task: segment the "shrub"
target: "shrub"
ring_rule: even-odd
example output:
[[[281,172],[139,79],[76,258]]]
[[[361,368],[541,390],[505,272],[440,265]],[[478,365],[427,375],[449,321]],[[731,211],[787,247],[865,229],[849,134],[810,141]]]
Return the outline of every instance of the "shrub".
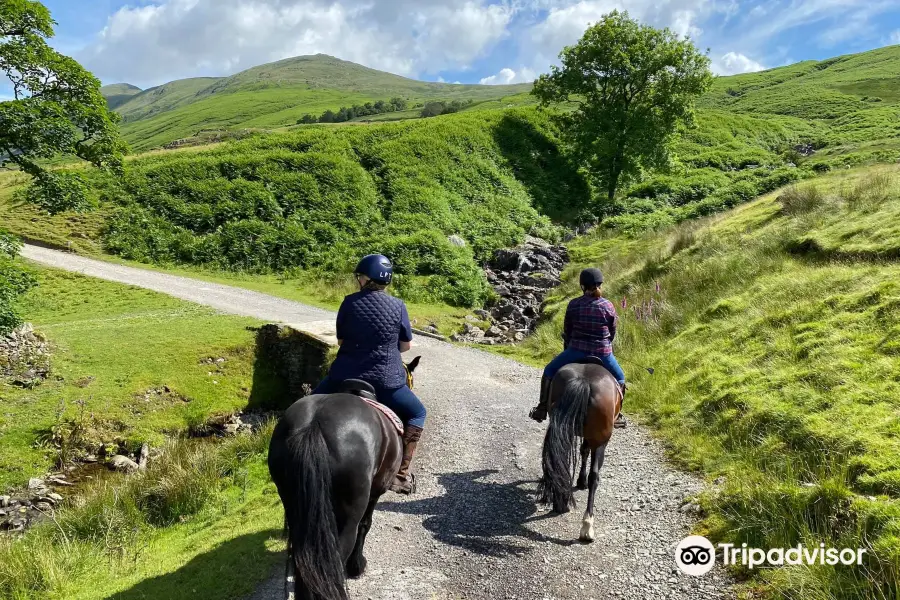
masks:
[[[824,204],[824,197],[817,186],[807,186],[802,187],[792,186],[786,189],[778,198],[778,200],[782,206],[782,213],[789,215],[797,215],[806,214],[815,210]]]
[[[21,246],[19,240],[4,230],[0,229],[0,335],[7,333],[22,323],[14,304],[18,298],[36,285],[36,280],[27,272],[20,267],[14,260],[18,253]]]
[[[368,128],[299,129],[291,133],[256,137],[189,154],[165,154],[133,160],[122,182],[94,176],[101,200],[114,206],[102,235],[107,250],[133,260],[158,263],[188,263],[255,272],[313,271],[324,275],[346,272],[362,252],[382,252],[393,258],[405,280],[396,290],[407,299],[427,297],[433,301],[470,306],[484,302],[490,289],[477,266],[499,248],[519,244],[527,232],[538,232],[552,241],[561,239],[561,231],[536,206],[549,212],[583,214],[591,205],[590,189],[581,173],[571,167],[556,143],[549,118],[532,110],[457,115],[435,121],[411,121]],[[468,246],[460,250],[447,242],[448,235],[463,235]],[[540,168],[524,168],[521,156],[539,157]]]

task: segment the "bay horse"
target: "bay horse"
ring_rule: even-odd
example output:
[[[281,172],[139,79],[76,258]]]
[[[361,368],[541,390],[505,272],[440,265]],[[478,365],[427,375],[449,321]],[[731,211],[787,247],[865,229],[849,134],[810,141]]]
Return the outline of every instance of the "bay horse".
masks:
[[[538,490],[543,503],[552,503],[554,513],[567,513],[576,506],[572,485],[579,456],[578,438],[582,440],[580,448],[581,466],[577,481],[577,490],[588,489],[588,500],[580,534],[580,541],[591,543],[594,539],[594,513],[595,497],[607,445],[612,436],[615,420],[622,408],[622,395],[618,383],[606,369],[588,357],[584,362],[568,364],[559,371],[551,382],[548,405],[550,420],[543,445],[542,458],[543,475]],[[587,463],[589,455],[591,462],[589,478],[587,472]]]
[[[342,384],[340,393],[304,397],[288,408],[275,427],[269,448],[268,467],[284,507],[288,549],[285,595],[290,600],[348,600],[345,577],[361,577],[365,570],[364,546],[377,501],[389,488],[400,467],[403,450],[402,437],[388,416],[361,399],[372,392],[371,386],[358,380],[351,380]],[[412,387],[412,374],[422,357],[417,357],[406,367],[408,384]]]

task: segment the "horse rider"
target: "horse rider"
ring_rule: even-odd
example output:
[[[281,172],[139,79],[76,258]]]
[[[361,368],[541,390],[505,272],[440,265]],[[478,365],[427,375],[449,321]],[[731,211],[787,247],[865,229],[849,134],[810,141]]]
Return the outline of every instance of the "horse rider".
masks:
[[[344,298],[337,315],[336,330],[339,348],[337,356],[327,375],[314,390],[312,394],[328,394],[337,392],[339,384],[348,379],[361,379],[371,384],[375,389],[378,401],[394,411],[405,423],[403,456],[400,468],[391,487],[395,493],[410,494],[413,488],[413,477],[410,473],[410,465],[422,434],[426,418],[426,409],[407,384],[407,373],[400,355],[411,348],[412,331],[407,309],[403,301],[384,292],[394,277],[392,262],[384,255],[368,255],[361,259],[355,271],[360,290]]]
[[[544,370],[541,385],[539,404],[529,412],[529,417],[541,423],[546,417],[548,412],[549,392],[553,378],[561,368],[568,364],[578,362],[590,357],[597,357],[604,368],[612,374],[620,386],[624,399],[625,385],[625,375],[612,353],[612,344],[616,334],[618,318],[614,305],[600,293],[604,279],[600,270],[595,268],[587,268],[580,275],[580,284],[583,294],[569,302],[565,315],[563,333],[564,350],[549,363]],[[620,411],[615,424],[617,428],[625,427],[626,421]]]

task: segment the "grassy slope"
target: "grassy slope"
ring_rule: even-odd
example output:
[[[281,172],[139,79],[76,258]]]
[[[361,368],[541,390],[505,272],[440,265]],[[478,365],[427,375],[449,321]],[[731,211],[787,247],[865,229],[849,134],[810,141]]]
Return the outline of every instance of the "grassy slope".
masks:
[[[586,239],[572,248],[574,262],[549,309],[553,317],[524,346],[502,352],[547,361],[559,348],[562,308],[575,291],[577,271],[585,265],[601,265],[611,282],[607,294],[619,305],[627,298],[617,353],[633,382],[627,408],[651,422],[671,444],[675,456],[686,465],[705,472],[710,480],[725,476],[719,491],[705,499],[707,532],[713,537],[764,548],[823,542],[838,547],[867,547],[873,557],[862,570],[789,568],[764,573],[771,590],[790,598],[896,598],[900,576],[900,289],[900,240],[895,231],[900,218],[900,171],[894,167],[881,167],[810,182],[782,196],[792,209],[787,212],[774,194],[708,221],[685,224],[673,231],[641,238]],[[636,365],[654,366],[657,373],[651,377]]]
[[[292,125],[305,114],[320,114],[326,110],[399,96],[414,102],[430,99],[454,99],[491,100],[529,90],[527,85],[495,86],[457,85],[421,82],[364,67],[324,55],[294,58],[256,67],[226,78],[191,79],[175,81],[139,94],[116,109],[123,117],[123,134],[136,150],[146,150],[176,139],[194,136],[200,129],[254,129],[259,128],[270,129]]]
[[[54,522],[37,525],[21,539],[0,538],[0,597],[18,600],[95,600],[99,598],[138,600],[153,598],[204,600],[240,600],[252,592],[283,558],[284,542],[280,540],[281,505],[265,464],[270,429],[217,444],[184,442],[166,447],[166,455],[151,463],[147,472],[131,476],[111,475],[96,482],[77,499],[56,512]]]
[[[108,433],[112,431],[133,444],[145,440],[159,442],[162,431],[180,431],[210,414],[234,411],[247,405],[253,382],[253,334],[245,330],[254,320],[217,315],[214,311],[159,294],[52,270],[38,269],[39,288],[27,295],[20,312],[51,340],[57,348],[52,359],[53,376],[32,391],[6,386],[1,389],[4,408],[0,421],[0,488],[20,483],[51,466],[57,455],[36,442],[54,425],[83,416],[77,402],[85,401],[84,413],[105,421],[100,428]],[[186,400],[171,397],[144,399],[145,391],[166,386]],[[200,361],[211,356],[228,359],[220,370]]]
[[[126,83],[106,85],[101,88],[101,93],[106,98],[110,108],[115,109],[131,100],[135,95],[140,94],[142,90],[135,86]]]
[[[859,54],[841,56],[822,61],[809,61],[763,72],[717,79],[712,90],[701,101],[699,105],[750,114],[780,114],[807,119],[819,126],[818,143],[826,145],[819,157],[824,160],[841,157],[845,163],[854,164],[871,157],[893,160],[900,156],[900,82],[900,46],[890,46]]]

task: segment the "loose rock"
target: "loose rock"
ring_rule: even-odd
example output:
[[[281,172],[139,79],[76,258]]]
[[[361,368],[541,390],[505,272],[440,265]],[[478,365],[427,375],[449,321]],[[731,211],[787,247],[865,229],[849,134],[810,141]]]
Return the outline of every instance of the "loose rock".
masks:
[[[139,465],[128,457],[121,455],[115,455],[109,460],[109,465],[112,469],[127,472],[133,472],[139,470]]]

